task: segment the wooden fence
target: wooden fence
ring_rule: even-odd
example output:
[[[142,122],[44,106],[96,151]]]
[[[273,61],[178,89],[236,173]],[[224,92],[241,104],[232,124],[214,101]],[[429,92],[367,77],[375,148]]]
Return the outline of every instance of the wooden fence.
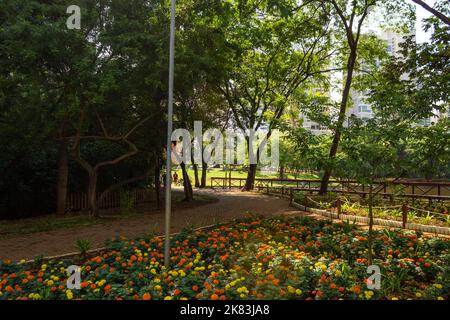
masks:
[[[148,203],[152,201],[153,194],[152,190],[148,189],[133,189],[135,190],[123,191],[119,191],[121,190],[111,192],[105,196],[99,205],[99,209],[106,209],[126,207],[130,205],[134,206],[138,204]],[[66,212],[79,212],[89,210],[89,205],[87,193],[72,193],[68,194],[66,202]],[[101,194],[97,194],[97,200],[100,195]]]
[[[374,189],[380,191],[377,195],[388,197],[400,197],[436,200],[450,201],[450,181],[429,181],[407,180],[399,180],[395,181],[388,181],[378,182],[374,184]],[[289,189],[296,191],[318,192],[320,187],[321,180],[315,179],[289,179],[255,178],[254,189],[269,189],[283,191]],[[330,180],[328,191],[344,194],[354,194],[364,196],[369,195],[369,186],[358,182],[354,180]],[[228,188],[242,188],[245,184],[246,178],[218,177],[211,177],[211,187]]]

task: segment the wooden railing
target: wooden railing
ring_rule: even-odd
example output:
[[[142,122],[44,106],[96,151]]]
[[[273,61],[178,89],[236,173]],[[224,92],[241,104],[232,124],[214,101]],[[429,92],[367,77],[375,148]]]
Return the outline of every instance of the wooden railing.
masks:
[[[133,205],[147,203],[152,201],[152,191],[149,189],[136,189],[125,192],[123,191],[115,191],[111,192],[104,197],[99,205],[99,209],[105,209],[118,208],[126,206],[130,204]],[[89,203],[87,193],[72,193],[68,194],[66,202],[66,212],[78,212],[85,211],[89,209]],[[97,198],[98,200],[99,195],[98,193]]]
[[[388,181],[378,182],[374,184],[374,190],[377,190],[379,195],[389,197],[389,196],[415,198],[429,199],[450,201],[450,181],[429,181],[407,180],[397,180],[395,181]],[[289,189],[293,191],[297,191],[318,192],[321,180],[315,179],[284,179],[262,178],[256,178],[254,184],[254,189],[279,189],[282,191]],[[358,182],[354,180],[330,180],[328,191],[345,194],[353,194],[363,196],[369,195],[369,186]],[[242,188],[245,184],[246,178],[220,177],[211,177],[211,188]]]

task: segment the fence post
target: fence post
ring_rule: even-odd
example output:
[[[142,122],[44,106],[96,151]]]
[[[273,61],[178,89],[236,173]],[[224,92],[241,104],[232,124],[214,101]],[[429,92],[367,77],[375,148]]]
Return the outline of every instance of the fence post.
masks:
[[[338,197],[336,202],[337,210],[338,219],[339,219],[342,211],[341,204],[341,199],[342,198]]]
[[[405,229],[406,228],[408,212],[408,207],[404,202],[402,205],[402,227]]]
[[[293,191],[291,187],[290,189],[290,204],[292,204],[293,200]]]

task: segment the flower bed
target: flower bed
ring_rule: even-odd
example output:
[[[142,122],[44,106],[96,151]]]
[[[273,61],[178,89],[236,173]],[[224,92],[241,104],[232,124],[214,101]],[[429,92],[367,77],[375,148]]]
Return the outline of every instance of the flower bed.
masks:
[[[128,240],[122,239],[109,242],[104,253],[89,259],[80,264],[82,281],[80,290],[68,290],[66,286],[66,268],[74,262],[69,260],[53,260],[46,263],[25,264],[3,263],[0,267],[0,299],[264,299],[448,299],[450,295],[450,241],[437,238],[423,238],[420,233],[400,231],[375,231],[374,249],[376,257],[374,261],[382,270],[381,290],[369,290],[365,284],[367,276],[367,232],[349,224],[339,224],[302,217],[283,219],[264,219],[253,216],[246,219],[205,231],[186,230],[173,237],[171,253],[172,269],[167,271],[162,267],[163,253],[163,242],[161,238]]]

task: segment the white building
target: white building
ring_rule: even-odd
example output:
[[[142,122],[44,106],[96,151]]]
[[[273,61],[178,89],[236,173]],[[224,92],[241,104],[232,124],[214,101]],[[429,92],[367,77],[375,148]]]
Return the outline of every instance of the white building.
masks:
[[[362,120],[369,119],[373,117],[373,111],[370,104],[366,101],[368,92],[362,92],[354,90],[351,90],[351,95],[352,103],[350,107],[347,112],[348,116],[353,115]],[[401,44],[404,40],[404,35],[391,31],[383,31],[377,32],[373,31],[369,31],[368,34],[376,34],[379,39],[383,40],[386,44],[386,50],[389,55],[397,58],[401,57],[400,51],[401,49]]]

